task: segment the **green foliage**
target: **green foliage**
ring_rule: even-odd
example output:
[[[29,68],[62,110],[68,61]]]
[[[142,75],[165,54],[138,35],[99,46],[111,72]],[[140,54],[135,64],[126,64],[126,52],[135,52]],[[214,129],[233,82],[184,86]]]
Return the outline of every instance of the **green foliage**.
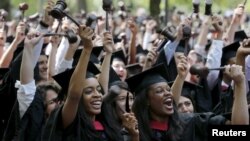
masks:
[[[33,14],[38,11],[41,11],[44,6],[44,3],[48,0],[11,0],[12,9],[18,10],[18,4],[22,2],[27,2],[29,5],[29,9],[25,14],[25,15],[29,15]],[[239,3],[243,3],[245,1],[243,0],[212,0],[214,1],[213,6],[213,12],[224,11],[228,9],[234,9]],[[176,6],[178,10],[179,9],[191,12],[192,10],[192,0],[162,0],[162,2],[160,6],[163,11],[164,7],[164,1],[168,1],[169,2],[169,6],[170,8],[174,6]],[[124,0],[127,6],[132,4],[132,12],[136,11],[139,7],[143,7],[146,8],[149,12],[149,0]],[[102,0],[85,0],[87,4],[88,11],[101,11],[102,9]],[[67,4],[68,2],[69,8],[73,11],[77,11],[78,9],[77,0],[66,0]],[[201,0],[200,11],[202,13],[204,13],[204,1],[206,0]],[[247,4],[246,10],[250,13],[250,4]],[[113,3],[116,8],[117,6],[117,2],[120,0],[113,0]]]
[[[44,7],[42,3],[46,1],[47,0],[11,0],[11,3],[12,11],[18,11],[19,9],[18,10],[19,3],[26,2],[29,6],[29,8],[25,13],[26,16],[31,15],[37,12],[42,10],[43,6]]]

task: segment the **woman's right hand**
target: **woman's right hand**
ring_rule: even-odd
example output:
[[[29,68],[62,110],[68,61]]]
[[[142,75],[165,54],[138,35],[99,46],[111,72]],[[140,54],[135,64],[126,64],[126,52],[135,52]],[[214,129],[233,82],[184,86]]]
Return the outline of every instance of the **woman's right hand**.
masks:
[[[95,34],[93,30],[91,28],[84,25],[81,25],[78,30],[79,30],[79,35],[82,40],[83,40],[84,47],[85,49],[89,49],[91,48],[92,50],[93,45],[92,40]]]
[[[90,27],[83,25],[82,24],[79,28],[79,34],[81,38],[81,39],[86,40],[92,41],[93,37],[95,33],[94,32]]]
[[[105,51],[109,53],[113,53],[115,49],[114,46],[113,38],[111,33],[110,32],[106,32],[102,35],[104,36],[103,39],[103,43]]]
[[[124,113],[122,117],[122,124],[124,128],[128,131],[131,136],[138,136],[139,134],[138,126],[138,122],[134,114],[135,113]]]

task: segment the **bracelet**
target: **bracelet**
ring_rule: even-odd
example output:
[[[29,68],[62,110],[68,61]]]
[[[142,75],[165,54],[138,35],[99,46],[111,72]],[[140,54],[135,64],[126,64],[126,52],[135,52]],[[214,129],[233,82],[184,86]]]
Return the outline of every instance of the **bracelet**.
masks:
[[[49,26],[49,25],[42,21],[40,21],[40,25],[41,25],[46,28],[50,27]]]

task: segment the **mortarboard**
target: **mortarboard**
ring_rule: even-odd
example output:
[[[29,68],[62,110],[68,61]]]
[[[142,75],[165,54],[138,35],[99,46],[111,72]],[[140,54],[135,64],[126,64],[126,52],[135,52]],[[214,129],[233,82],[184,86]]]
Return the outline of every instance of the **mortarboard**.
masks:
[[[116,51],[112,53],[111,63],[112,63],[114,59],[118,59],[124,62],[125,66],[127,64],[127,60],[125,55],[122,49],[117,51]]]
[[[76,68],[73,68],[69,69],[65,71],[54,76],[53,77],[54,80],[61,86],[62,90],[61,89],[61,94],[59,94],[59,98],[63,98],[65,93],[66,94],[67,94],[70,80],[73,73],[75,69]],[[90,61],[89,61],[87,69],[87,73],[92,73],[90,74],[96,75],[100,73],[100,71],[95,65],[95,64]]]
[[[166,74],[167,74],[165,65],[162,63],[157,65],[156,66],[144,71],[126,79],[125,81],[127,82],[130,89],[132,93],[134,92],[138,92],[140,90],[144,89],[153,84],[161,82],[167,82],[167,78]]]
[[[240,45],[239,41],[237,41],[229,45],[227,45],[227,46],[223,48],[223,52],[221,60],[221,66],[222,66],[226,65],[229,59],[235,57],[236,55],[236,53],[238,49],[240,46]]]
[[[138,46],[137,44],[136,50],[136,54],[143,54],[147,55],[148,54],[148,50],[144,50],[140,44]]]
[[[143,71],[142,70],[143,68],[138,64],[140,63],[136,63],[134,64],[130,64],[126,66],[126,69],[128,73],[128,77],[130,77]]]
[[[248,37],[245,32],[244,30],[239,30],[241,31],[236,31],[234,37],[234,42],[238,41],[242,41],[247,38],[248,38]]]
[[[97,57],[99,57],[103,50],[103,46],[95,46],[92,50],[92,54],[96,56]]]
[[[0,79],[3,79],[4,75],[9,71],[9,68],[0,68]]]
[[[115,82],[120,81],[122,80],[120,78],[112,67],[110,67],[109,78],[109,87],[108,85],[109,88],[115,84]]]
[[[102,46],[97,46],[99,47],[94,47],[92,50],[92,52],[90,58],[90,59],[93,63],[98,64],[100,63],[99,59],[97,58],[100,54],[103,48]],[[82,52],[82,49],[77,49],[73,57],[74,58],[73,65],[74,66],[76,66]]]

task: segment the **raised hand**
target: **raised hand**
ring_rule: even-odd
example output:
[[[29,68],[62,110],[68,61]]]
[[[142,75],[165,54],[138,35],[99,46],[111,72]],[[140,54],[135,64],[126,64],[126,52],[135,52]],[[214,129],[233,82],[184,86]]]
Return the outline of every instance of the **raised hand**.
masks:
[[[238,6],[234,11],[232,22],[234,24],[235,24],[239,25],[242,21],[243,18],[242,18],[244,14],[244,10],[245,6],[243,4],[239,4]]]
[[[155,28],[157,24],[155,20],[151,20],[147,21],[146,25],[146,29],[148,32],[152,32],[153,28]]]
[[[94,32],[91,28],[84,25],[81,25],[79,29],[79,35],[83,41],[84,40],[92,41],[93,38],[95,33]]]
[[[189,70],[188,69],[188,65],[187,58],[183,55],[184,56],[180,56],[180,60],[177,66],[177,70],[179,77],[183,79],[184,80],[185,79],[187,75]]]
[[[184,35],[183,37],[183,29],[185,26],[189,26],[190,27],[192,22],[191,19],[192,18],[186,18],[185,20],[181,22],[177,29],[177,32],[176,39],[179,40],[183,39]]]
[[[235,84],[239,84],[244,83],[246,82],[242,80],[245,80],[244,76],[245,78],[243,71],[242,70],[242,66],[238,65],[233,65],[230,67],[229,74],[232,79],[233,81],[234,79]]]
[[[19,44],[24,40],[25,36],[25,23],[24,22],[20,22],[17,27],[16,31],[16,35],[14,41],[18,42],[16,43]]]
[[[50,38],[50,42],[52,45],[52,47],[56,47],[57,48],[58,47],[60,43],[62,38],[59,36],[51,36]]]
[[[113,53],[115,49],[114,46],[113,38],[111,33],[110,32],[106,32],[102,35],[104,36],[103,41],[104,48],[107,53]]]
[[[50,14],[50,12],[53,8],[55,4],[56,3],[52,0],[48,0],[47,4],[44,10],[44,15],[42,19],[42,21],[48,25],[48,26],[52,26],[53,24],[54,19]]]
[[[129,20],[128,23],[127,23],[129,28],[133,35],[134,34],[135,35],[136,34],[138,30],[136,24],[133,20]]]
[[[223,28],[222,25],[223,21],[221,17],[217,15],[213,15],[212,18],[212,24],[217,31],[219,32],[223,32]]]
[[[36,31],[31,29],[31,30],[27,35],[24,42],[25,46],[25,49],[27,47],[28,48],[32,48],[33,50],[34,47],[39,41],[42,37],[43,35]]]
[[[157,53],[156,49],[152,49],[154,48],[150,49],[146,57],[147,59],[147,61],[154,62],[156,59],[158,54]]]
[[[240,58],[244,59],[246,56],[250,54],[250,39],[244,39],[241,44],[237,51],[236,58],[240,57]]]

